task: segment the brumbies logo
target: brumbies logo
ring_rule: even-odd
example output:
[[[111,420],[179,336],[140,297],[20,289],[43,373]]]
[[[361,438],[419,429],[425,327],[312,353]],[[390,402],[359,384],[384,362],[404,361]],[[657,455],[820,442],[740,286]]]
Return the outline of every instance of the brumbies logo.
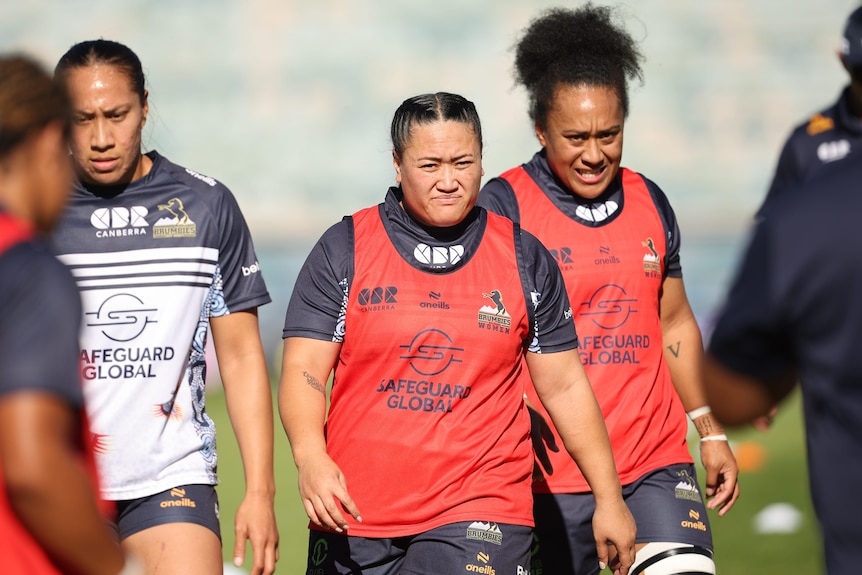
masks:
[[[494,331],[503,331],[507,332],[510,329],[512,320],[506,309],[501,292],[495,289],[487,293],[482,293],[483,297],[492,301],[493,305],[484,305],[479,309],[478,314],[479,328],[488,329]]]
[[[689,474],[687,470],[682,470],[677,473],[677,475],[681,480],[675,485],[675,498],[680,499],[701,502],[702,500],[695,479]]]
[[[647,248],[648,253],[643,256],[643,264],[645,275],[648,277],[660,277],[661,271],[660,259],[655,247],[653,239],[650,236],[640,243]]]
[[[470,524],[467,529],[466,538],[471,539],[485,541],[497,545],[502,545],[503,535],[499,527],[496,523],[484,522],[477,521]]]
[[[171,215],[163,217],[153,224],[153,238],[171,238],[196,237],[196,224],[190,218],[185,209],[183,202],[179,198],[173,197],[164,204],[158,204],[158,210],[167,212]]]

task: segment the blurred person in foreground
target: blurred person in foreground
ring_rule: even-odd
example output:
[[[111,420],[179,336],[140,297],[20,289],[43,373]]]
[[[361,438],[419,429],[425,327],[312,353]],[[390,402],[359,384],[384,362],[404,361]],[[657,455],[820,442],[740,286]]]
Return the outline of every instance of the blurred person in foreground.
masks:
[[[72,112],[70,149],[77,176],[67,207],[54,232],[52,244],[60,259],[70,267],[81,292],[84,319],[81,337],[84,390],[93,430],[99,435],[97,454],[104,498],[118,502],[117,526],[123,548],[135,551],[151,574],[220,575],[224,566],[218,506],[216,428],[206,411],[207,341],[211,333],[230,418],[242,459],[246,490],[234,517],[234,564],[244,564],[247,540],[252,546],[251,574],[272,574],[278,555],[278,533],[274,513],[273,418],[272,392],[258,326],[257,307],[270,301],[247,225],[232,191],[214,178],[175,164],[154,150],[142,153],[142,133],[150,106],[141,61],[129,47],[117,42],[101,39],[74,44],[55,66],[55,77],[68,91]]]
[[[68,112],[66,96],[39,64],[24,56],[7,55],[0,57],[0,551],[0,571],[6,575],[107,575],[140,573],[133,558],[126,561],[106,518],[109,509],[97,501],[97,479],[78,370],[78,331],[81,319],[79,294],[67,268],[52,256],[43,237],[51,231],[66,202],[73,173],[68,154]]]
[[[763,417],[800,383],[803,401],[811,495],[821,527],[828,575],[857,575],[862,565],[862,507],[857,490],[862,472],[862,288],[862,227],[859,220],[862,209],[862,162],[854,161],[786,191],[768,203],[756,227],[709,341],[704,380],[715,417],[727,426],[739,426]]]
[[[787,188],[791,188],[810,179],[831,171],[841,170],[845,164],[862,162],[862,6],[850,13],[845,24],[838,57],[851,82],[843,89],[837,102],[813,115],[805,122],[795,127],[784,144],[765,201],[767,202]]]
[[[547,249],[507,219],[475,206],[482,175],[482,132],[475,105],[461,96],[443,92],[410,97],[397,108],[391,124],[392,154],[397,186],[390,187],[383,203],[357,212],[331,227],[316,244],[300,272],[286,313],[279,407],[299,474],[300,495],[311,522],[307,573],[383,575],[476,573],[529,574],[532,516],[530,480],[532,469],[529,414],[523,401],[522,369],[528,369],[561,435],[568,455],[577,461],[597,496],[591,534],[599,559],[625,575],[634,558],[635,524],[623,501],[604,423],[577,353],[578,341],[562,277]],[[334,370],[328,414],[326,385]]]
[[[513,219],[550,249],[563,273],[574,311],[581,359],[603,412],[626,500],[637,523],[637,560],[632,573],[714,573],[712,532],[706,508],[725,514],[738,498],[738,467],[722,429],[711,416],[699,375],[703,350],[700,330],[687,299],[680,260],[680,235],[675,215],[665,193],[647,177],[621,166],[625,123],[628,110],[627,79],[642,77],[638,45],[609,8],[586,4],[575,10],[559,8],[545,11],[526,28],[515,49],[516,80],[528,90],[530,115],[541,149],[527,162],[486,183],[478,204]],[[537,405],[535,446],[541,463],[534,486],[537,543],[532,562],[534,572],[586,575],[600,572],[589,530],[594,501],[580,468],[557,451],[558,441],[539,433],[546,417],[528,384],[530,400]],[[706,471],[706,504],[687,443],[689,414],[700,436],[700,456]]]

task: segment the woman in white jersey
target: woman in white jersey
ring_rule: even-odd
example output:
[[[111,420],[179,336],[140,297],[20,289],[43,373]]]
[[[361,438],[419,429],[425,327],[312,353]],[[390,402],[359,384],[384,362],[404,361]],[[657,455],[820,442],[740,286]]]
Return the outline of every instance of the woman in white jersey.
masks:
[[[141,134],[147,118],[148,95],[140,61],[130,48],[108,40],[76,43],[59,61],[54,74],[69,91],[72,109],[71,150],[78,178],[54,239],[58,255],[71,269],[83,299],[81,368],[103,484],[102,496],[118,505],[117,527],[123,547],[142,557],[149,573],[221,574],[223,565],[218,515],[215,428],[204,407],[206,370],[205,344],[210,327],[230,415],[242,455],[246,484],[245,496],[236,513],[234,563],[243,564],[246,540],[250,541],[253,553],[252,573],[272,573],[277,556],[278,534],[274,515],[273,432],[271,389],[258,327],[257,306],[270,302],[245,221],[231,192],[216,180],[174,164],[154,151],[141,153]]]

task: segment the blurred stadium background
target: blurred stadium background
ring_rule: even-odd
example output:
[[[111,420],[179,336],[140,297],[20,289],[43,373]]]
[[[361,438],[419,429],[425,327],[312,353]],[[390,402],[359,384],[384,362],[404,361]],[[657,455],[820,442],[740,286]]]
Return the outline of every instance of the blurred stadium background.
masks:
[[[101,37],[125,42],[140,55],[148,75],[151,108],[143,145],[198,171],[220,179],[234,191],[256,239],[260,259],[274,302],[261,310],[261,331],[274,370],[278,364],[281,321],[298,267],[321,232],[345,214],[379,201],[393,178],[387,131],[392,112],[404,98],[423,92],[444,90],[461,93],[477,103],[485,133],[486,178],[527,159],[538,148],[526,114],[526,95],[512,84],[510,50],[521,29],[543,8],[579,3],[543,0],[146,0],[30,0],[0,2],[0,52],[26,51],[50,66],[76,41]],[[847,77],[836,58],[843,22],[859,0],[706,0],[633,0],[598,3],[616,5],[646,58],[644,85],[632,84],[623,164],[647,174],[665,190],[676,210],[683,234],[683,262],[689,297],[705,332],[733,269],[754,212],[766,190],[782,141],[794,124],[836,99]],[[771,433],[740,431],[733,435],[737,451],[748,462],[739,507],[721,520],[713,516],[720,573],[818,574],[820,562],[804,469],[804,447],[798,402],[784,407]],[[306,528],[287,442],[278,427],[279,522],[282,534],[280,573],[302,573]],[[212,392],[212,412],[221,425],[225,558],[230,557],[232,515],[242,478],[219,391]],[[760,533],[758,514],[771,504],[786,502],[800,512],[801,524],[789,533]],[[794,528],[797,517],[791,512],[778,523]]]

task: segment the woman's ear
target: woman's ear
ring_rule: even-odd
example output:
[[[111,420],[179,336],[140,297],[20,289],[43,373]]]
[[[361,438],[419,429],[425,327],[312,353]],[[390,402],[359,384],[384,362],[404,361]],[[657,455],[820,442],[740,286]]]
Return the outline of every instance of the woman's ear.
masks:
[[[393,165],[395,169],[396,173],[396,182],[401,184],[401,161],[399,155],[394,149],[392,152],[393,161]]]
[[[546,141],[545,132],[543,128],[537,123],[534,126],[535,133],[540,144],[543,148],[546,147]]]

